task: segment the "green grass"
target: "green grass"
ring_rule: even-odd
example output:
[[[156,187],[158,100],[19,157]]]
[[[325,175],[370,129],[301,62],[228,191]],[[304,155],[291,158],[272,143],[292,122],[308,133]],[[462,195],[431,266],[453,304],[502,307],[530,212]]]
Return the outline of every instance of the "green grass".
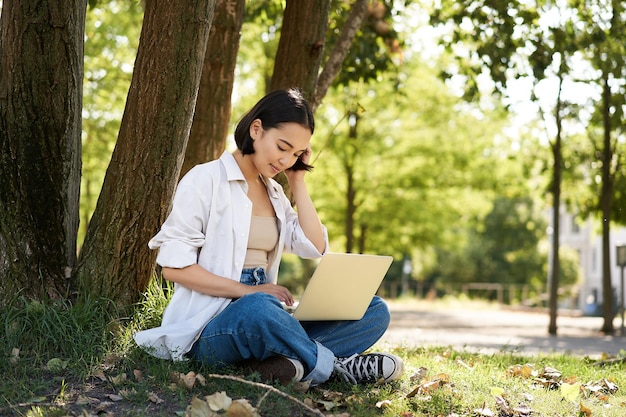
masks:
[[[131,336],[135,330],[158,324],[171,288],[152,285],[145,301],[124,319],[107,300],[87,301],[80,304],[21,302],[0,311],[0,322],[4,335],[0,340],[0,416],[83,416],[109,413],[118,416],[184,416],[194,397],[203,401],[206,395],[222,392],[234,400],[245,399],[263,416],[304,416],[313,415],[295,399],[320,409],[327,415],[372,416],[504,416],[519,417],[527,415],[553,417],[626,416],[626,366],[622,361],[599,367],[598,362],[587,358],[559,354],[523,356],[509,350],[493,354],[479,354],[453,350],[446,347],[428,348],[398,346],[392,351],[405,360],[405,373],[402,379],[392,384],[376,386],[355,386],[333,382],[304,391],[297,386],[276,386],[284,395],[269,389],[253,376],[245,376],[233,368],[230,373],[235,379],[218,378],[212,369],[200,368],[189,362],[172,363],[154,358],[135,346]],[[201,374],[192,389],[172,382],[172,374]],[[552,368],[560,372],[555,375],[541,375]]]

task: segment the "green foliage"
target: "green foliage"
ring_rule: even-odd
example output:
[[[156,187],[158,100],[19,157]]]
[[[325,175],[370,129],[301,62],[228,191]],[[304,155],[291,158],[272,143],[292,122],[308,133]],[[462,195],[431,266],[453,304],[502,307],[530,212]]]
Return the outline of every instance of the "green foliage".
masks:
[[[486,212],[494,189],[519,188],[522,178],[507,173],[514,164],[502,160],[495,141],[503,119],[498,111],[465,106],[458,99],[447,93],[433,68],[417,60],[401,67],[395,84],[383,76],[380,83],[368,85],[355,84],[330,91],[318,113],[320,129],[313,143],[314,152],[319,154],[318,167],[311,177],[313,197],[332,237],[343,236],[332,245],[345,245],[348,233],[353,233],[360,245],[354,250],[387,253],[400,258],[406,253],[414,253],[435,245],[450,244],[458,239],[454,230],[464,223]],[[354,225],[352,230],[345,230],[350,201],[349,186],[353,187]]]
[[[401,34],[396,30],[397,19],[404,9],[407,1],[400,2],[385,0],[370,2],[366,16],[343,63],[342,70],[334,81],[334,86],[347,85],[352,82],[374,83],[380,81],[381,75],[393,72],[401,59],[404,42],[401,38]],[[350,2],[334,0],[331,5],[331,13],[327,38],[324,53],[328,56],[333,49],[352,6]]]
[[[485,218],[479,230],[469,230],[469,239],[460,251],[447,251],[442,249],[438,251],[437,262],[438,267],[429,274],[431,279],[441,283],[448,282],[479,282],[513,284],[530,284],[544,279],[545,275],[546,256],[540,249],[540,243],[546,227],[545,220],[535,208],[532,200],[528,198],[520,198],[508,199],[501,197],[496,199],[492,210]]]

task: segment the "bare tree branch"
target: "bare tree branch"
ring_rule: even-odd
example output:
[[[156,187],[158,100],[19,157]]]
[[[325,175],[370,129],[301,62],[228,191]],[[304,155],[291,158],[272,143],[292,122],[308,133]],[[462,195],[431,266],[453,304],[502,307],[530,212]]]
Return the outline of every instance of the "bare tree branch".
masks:
[[[351,9],[339,39],[329,57],[318,79],[317,87],[311,104],[314,112],[317,109],[330,86],[333,80],[339,72],[342,64],[355,37],[358,30],[361,26],[367,11],[369,0],[356,0]]]

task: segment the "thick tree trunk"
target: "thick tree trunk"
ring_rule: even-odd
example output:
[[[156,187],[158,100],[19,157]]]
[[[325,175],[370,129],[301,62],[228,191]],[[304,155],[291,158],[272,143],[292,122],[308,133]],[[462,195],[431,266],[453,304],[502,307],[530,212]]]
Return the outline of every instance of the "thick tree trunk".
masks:
[[[284,88],[299,87],[307,99],[312,99],[315,92],[319,70],[323,54],[330,7],[330,0],[314,0],[307,3],[307,7],[303,7],[300,0],[287,0],[279,44],[276,56],[274,70],[269,90]]]
[[[209,37],[190,136],[187,144],[184,162],[181,171],[181,177],[195,165],[218,158],[224,150],[231,116],[231,98],[234,80],[234,74],[239,46],[245,7],[245,0],[217,0],[213,22]]]
[[[92,218],[79,260],[76,276],[81,288],[88,294],[109,297],[122,305],[136,301],[147,286],[153,272],[156,254],[148,249],[147,242],[157,231],[168,213],[174,189],[177,182],[191,125],[208,37],[216,0],[187,0],[180,2],[148,0],[145,7],[144,21],[131,85],[117,143],[105,179],[98,203]]]
[[[2,6],[0,46],[0,128],[0,237],[0,304],[17,293],[35,299],[64,297],[67,293],[70,274],[76,259],[76,240],[79,218],[82,86],[83,72],[83,46],[86,0],[62,0],[58,1],[34,0],[5,0]]]

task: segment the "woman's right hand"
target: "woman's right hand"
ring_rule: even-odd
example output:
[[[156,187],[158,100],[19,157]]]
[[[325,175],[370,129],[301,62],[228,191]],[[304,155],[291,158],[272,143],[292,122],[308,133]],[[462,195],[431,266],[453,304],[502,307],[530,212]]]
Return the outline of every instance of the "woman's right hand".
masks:
[[[294,303],[294,299],[292,295],[289,290],[285,287],[275,284],[269,283],[259,285],[251,286],[247,286],[250,293],[261,292],[269,294],[275,296],[280,302],[284,303],[288,306],[292,306]]]

